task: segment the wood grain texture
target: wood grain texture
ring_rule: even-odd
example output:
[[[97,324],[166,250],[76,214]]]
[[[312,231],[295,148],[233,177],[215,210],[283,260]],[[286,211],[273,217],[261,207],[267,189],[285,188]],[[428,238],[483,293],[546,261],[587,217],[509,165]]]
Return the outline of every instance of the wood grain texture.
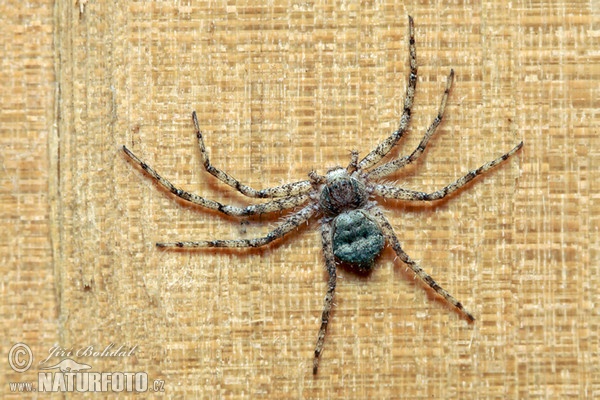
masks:
[[[1,113],[2,168],[0,194],[3,358],[16,341],[30,344],[37,364],[55,344],[74,349],[89,346],[137,346],[134,356],[120,358],[72,357],[98,371],[145,371],[151,380],[162,379],[169,397],[238,398],[590,398],[600,395],[599,317],[600,287],[599,239],[600,7],[592,2],[452,2],[422,2],[399,5],[394,2],[137,2],[39,2],[3,10]],[[348,164],[353,148],[365,154],[396,128],[402,108],[408,65],[407,15],[415,18],[419,78],[411,127],[395,154],[406,154],[417,145],[436,112],[450,67],[456,74],[444,119],[423,157],[391,179],[412,189],[433,191],[524,141],[524,148],[514,158],[444,201],[427,206],[388,201],[383,206],[407,253],[478,318],[472,326],[420,284],[388,248],[372,276],[359,277],[346,270],[339,271],[335,303],[317,378],[312,377],[312,358],[326,285],[317,221],[262,251],[159,251],[155,241],[256,237],[267,232],[283,215],[238,220],[187,205],[162,190],[121,154],[123,143],[172,182],[188,190],[225,203],[243,205],[250,202],[203,171],[191,121],[191,110],[196,110],[213,163],[255,189],[306,178],[308,171]],[[8,382],[37,380],[37,365],[24,374],[15,373],[4,361],[0,369],[0,389],[9,392]]]

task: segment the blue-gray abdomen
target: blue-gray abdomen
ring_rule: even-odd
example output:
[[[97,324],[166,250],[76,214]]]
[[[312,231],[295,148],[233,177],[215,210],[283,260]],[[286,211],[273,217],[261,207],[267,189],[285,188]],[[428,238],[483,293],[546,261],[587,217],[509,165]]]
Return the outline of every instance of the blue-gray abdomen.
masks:
[[[385,243],[385,238],[379,226],[365,211],[359,209],[344,212],[338,215],[333,222],[333,247],[334,255],[341,261],[354,266],[363,271],[369,271],[372,267],[374,260],[383,250]]]

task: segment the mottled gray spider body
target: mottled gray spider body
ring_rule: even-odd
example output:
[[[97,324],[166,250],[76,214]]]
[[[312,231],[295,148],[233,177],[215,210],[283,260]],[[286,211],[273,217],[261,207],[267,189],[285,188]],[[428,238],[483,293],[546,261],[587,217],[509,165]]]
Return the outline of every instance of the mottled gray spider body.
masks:
[[[416,149],[409,155],[378,165],[401,138],[409,124],[417,80],[417,67],[413,19],[409,17],[409,42],[410,70],[402,115],[398,129],[359,161],[358,152],[353,152],[351,162],[346,168],[338,167],[331,169],[322,177],[312,170],[307,180],[259,190],[247,186],[210,163],[196,114],[192,115],[204,167],[209,173],[246,196],[253,198],[266,198],[271,200],[241,208],[223,204],[179,189],[123,146],[124,153],[136,163],[160,185],[181,199],[232,216],[248,216],[303,207],[287,216],[285,220],[264,236],[259,238],[156,243],[160,248],[260,247],[284,236],[317,215],[321,215],[321,232],[324,258],[329,278],[318,336],[314,354],[313,373],[317,373],[336,285],[336,263],[340,261],[367,272],[373,268],[374,261],[386,244],[392,248],[398,257],[425,283],[459,311],[470,321],[474,321],[472,314],[465,310],[461,303],[440,286],[403,250],[391,226],[377,205],[376,198],[399,199],[409,201],[432,201],[440,199],[457,190],[476,177],[507,159],[522,147],[522,142],[500,157],[481,166],[441,189],[430,193],[423,192],[377,183],[379,179],[384,178],[416,160],[423,153],[429,140],[442,120],[449,91],[453,81],[454,73],[450,72],[437,114]]]
[[[385,242],[384,236],[379,226],[367,212],[363,210],[367,208],[370,195],[368,185],[364,177],[356,170],[350,174],[350,169],[354,167],[354,162],[346,169],[339,167],[332,169],[322,178],[311,172],[311,179],[318,185],[323,182],[322,187],[317,187],[317,193],[320,193],[318,206],[326,215],[323,221],[332,225],[332,246],[334,255],[338,260],[355,267],[364,272],[371,271],[375,259],[383,250]]]

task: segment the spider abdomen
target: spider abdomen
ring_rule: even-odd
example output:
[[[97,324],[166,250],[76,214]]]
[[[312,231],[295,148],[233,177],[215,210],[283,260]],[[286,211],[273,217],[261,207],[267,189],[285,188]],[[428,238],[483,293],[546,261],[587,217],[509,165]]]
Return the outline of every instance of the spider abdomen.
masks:
[[[356,267],[360,270],[365,271],[371,270],[374,260],[383,250],[385,243],[385,239],[380,227],[365,211],[358,209],[344,212],[338,215],[333,222],[333,251],[336,258],[343,262]]]

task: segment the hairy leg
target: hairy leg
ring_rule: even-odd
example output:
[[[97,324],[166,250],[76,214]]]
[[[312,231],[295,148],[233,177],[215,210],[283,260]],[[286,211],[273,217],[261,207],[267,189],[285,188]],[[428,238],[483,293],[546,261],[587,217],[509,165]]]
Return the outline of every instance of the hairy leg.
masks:
[[[336,265],[333,251],[332,236],[332,229],[331,222],[323,222],[322,229],[322,236],[323,252],[326,264],[326,267],[329,274],[328,287],[324,302],[324,307],[322,312],[321,325],[319,331],[314,354],[313,369],[313,374],[316,374],[318,370],[319,359],[323,349],[325,335],[328,324],[334,296],[336,284]]]
[[[199,125],[196,113],[194,110],[192,117],[195,128],[196,135],[202,158],[203,166],[207,171],[218,179],[247,196],[253,198],[269,198],[288,197],[300,194],[306,193],[311,189],[311,185],[308,180],[300,181],[271,188],[257,190],[241,183],[235,178],[220,169],[213,166],[210,162],[208,154]]]
[[[390,151],[403,135],[409,123],[411,115],[411,111],[414,99],[417,81],[417,70],[416,51],[414,33],[414,20],[409,15],[409,45],[410,69],[404,104],[404,108],[398,129],[381,143],[359,162],[359,169],[368,169],[380,161]]]
[[[460,311],[471,322],[475,320],[472,314],[465,309],[461,303],[448,292],[435,282],[433,278],[422,269],[402,248],[394,232],[392,227],[383,214],[377,209],[375,208],[370,211],[380,225],[388,243],[390,244],[400,259],[424,282],[432,289]]]
[[[188,192],[178,188],[169,181],[161,176],[152,168],[140,159],[123,145],[123,150],[128,157],[134,161],[155,180],[158,184],[178,197],[194,204],[202,206],[209,209],[215,210],[227,215],[236,216],[247,216],[285,210],[298,206],[309,200],[309,194],[302,194],[274,200],[265,203],[247,206],[243,208],[234,206],[226,205]]]
[[[180,242],[156,243],[157,247],[166,248],[195,248],[218,247],[238,248],[243,247],[261,247],[277,239],[282,237],[308,220],[317,212],[313,204],[307,206],[295,213],[289,216],[279,225],[273,230],[263,237],[248,239],[215,240],[201,241],[193,241],[195,242],[186,241]]]
[[[417,201],[431,201],[441,199],[461,188],[476,177],[484,173],[490,169],[506,160],[518,151],[522,146],[524,142],[521,142],[507,153],[496,159],[485,164],[474,170],[470,171],[465,175],[452,183],[439,190],[430,193],[415,191],[387,185],[374,185],[373,190],[373,194],[386,198]]]
[[[416,160],[424,151],[428,142],[442,120],[447,100],[454,76],[454,72],[452,69],[448,76],[445,90],[436,116],[432,123],[427,130],[424,136],[416,149],[411,154],[382,165],[369,172],[368,177],[372,179],[381,178],[393,173]]]

